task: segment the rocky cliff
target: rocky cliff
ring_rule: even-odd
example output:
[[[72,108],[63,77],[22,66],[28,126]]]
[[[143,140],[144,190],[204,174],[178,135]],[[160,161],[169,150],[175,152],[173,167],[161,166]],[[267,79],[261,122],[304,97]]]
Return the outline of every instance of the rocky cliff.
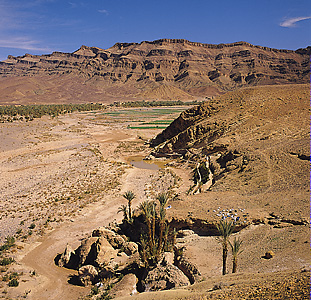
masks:
[[[52,54],[38,56],[28,54],[18,57],[9,56],[6,60],[0,63],[0,88],[3,99],[20,101],[24,99],[40,102],[47,98],[62,99],[66,101],[102,101],[106,99],[121,96],[130,99],[136,98],[163,99],[190,99],[197,96],[204,97],[215,95],[244,86],[302,83],[308,83],[310,47],[294,51],[273,49],[265,47],[255,46],[245,42],[218,45],[195,43],[179,39],[172,40],[162,39],[151,42],[146,41],[139,43],[118,43],[106,50],[95,47],[84,46],[72,53],[53,52]]]

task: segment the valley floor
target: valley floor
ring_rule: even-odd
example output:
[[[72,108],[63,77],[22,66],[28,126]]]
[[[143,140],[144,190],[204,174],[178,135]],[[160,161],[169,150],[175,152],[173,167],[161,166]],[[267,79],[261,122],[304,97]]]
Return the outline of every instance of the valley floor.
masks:
[[[220,195],[218,203],[214,194],[186,197],[186,191],[190,183],[190,169],[186,168],[170,167],[172,177],[164,176],[166,171],[162,169],[144,169],[131,166],[131,156],[146,156],[150,151],[144,142],[156,135],[161,129],[129,129],[127,121],[118,120],[110,123],[100,114],[82,113],[62,116],[53,120],[46,117],[30,122],[20,122],[0,124],[0,171],[1,175],[0,190],[0,239],[2,244],[7,236],[15,236],[17,247],[11,249],[10,255],[17,261],[8,268],[2,267],[2,275],[17,272],[20,277],[18,287],[8,287],[6,281],[0,281],[0,297],[7,299],[77,299],[90,293],[90,289],[69,284],[70,276],[76,275],[76,271],[57,267],[54,263],[54,259],[57,254],[63,252],[68,243],[74,248],[97,227],[120,221],[123,215],[117,213],[119,206],[126,203],[122,195],[125,191],[133,190],[136,196],[133,206],[137,207],[139,203],[175,184],[174,179],[178,178],[179,192],[182,199],[171,203],[172,208],[168,213],[186,219],[190,212],[195,215],[198,208],[202,211],[212,210],[220,205],[225,206],[228,198],[232,200],[229,206],[245,207],[248,214],[265,218],[267,212],[259,211],[244,199],[239,199],[233,194]],[[239,290],[245,298],[258,299],[286,299],[276,297],[271,294],[273,289],[278,290],[280,282],[284,282],[283,296],[293,289],[292,299],[304,299],[309,274],[307,269],[310,263],[308,226],[302,225],[284,224],[287,225],[276,229],[264,222],[257,225],[251,225],[235,235],[242,237],[245,242],[244,252],[241,257],[239,274],[231,274],[221,277],[221,246],[213,236],[195,234],[179,242],[184,243],[186,247],[186,253],[198,266],[203,276],[204,281],[186,289],[137,295],[130,299],[163,299],[163,294],[166,299],[239,299]],[[256,298],[253,285],[269,294],[264,298]],[[270,260],[260,258],[268,250],[276,251],[276,257]],[[205,218],[212,220],[216,217],[206,213]],[[221,283],[221,288],[217,290],[212,288]],[[292,275],[296,282],[287,281]],[[190,204],[197,200],[196,205]]]

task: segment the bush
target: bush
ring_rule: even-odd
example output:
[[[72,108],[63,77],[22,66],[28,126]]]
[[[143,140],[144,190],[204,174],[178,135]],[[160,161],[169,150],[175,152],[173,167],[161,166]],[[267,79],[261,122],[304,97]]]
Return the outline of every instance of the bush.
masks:
[[[0,252],[3,251],[8,250],[10,248],[15,245],[15,238],[13,237],[7,237],[6,242],[2,245],[0,247]]]
[[[0,259],[0,266],[5,266],[11,264],[13,261],[14,263],[14,259],[10,257],[8,258],[4,258]]]
[[[33,223],[29,226],[29,229],[34,229],[36,225]]]
[[[10,280],[8,284],[9,287],[17,287],[19,285],[19,281],[15,278],[11,280]]]

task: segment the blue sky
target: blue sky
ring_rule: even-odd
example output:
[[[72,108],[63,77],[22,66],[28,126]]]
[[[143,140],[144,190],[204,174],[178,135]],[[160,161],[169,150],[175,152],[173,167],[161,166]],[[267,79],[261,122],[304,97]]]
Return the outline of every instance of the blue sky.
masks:
[[[53,51],[72,52],[83,45],[100,47],[106,49],[112,46],[117,42],[140,42],[146,40],[150,41],[162,38],[182,38],[197,42],[216,44],[244,41],[257,45],[283,49],[296,49],[305,47],[311,44],[311,0],[305,0],[181,0],[87,0],[0,0],[0,60],[4,59],[10,54],[15,56],[27,53],[36,54],[45,54]]]

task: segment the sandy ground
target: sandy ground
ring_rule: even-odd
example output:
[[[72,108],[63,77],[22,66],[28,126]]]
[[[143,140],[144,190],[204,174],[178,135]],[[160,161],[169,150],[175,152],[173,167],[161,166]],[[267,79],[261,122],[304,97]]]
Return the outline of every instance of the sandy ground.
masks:
[[[122,215],[117,213],[119,205],[127,203],[121,195],[128,190],[135,190],[134,206],[154,194],[154,181],[159,182],[158,170],[137,168],[130,165],[131,156],[136,155],[144,156],[144,140],[138,138],[137,131],[126,129],[126,125],[119,123],[108,125],[94,118],[92,114],[74,114],[60,117],[56,120],[45,118],[26,123],[1,124],[0,163],[1,180],[0,185],[0,208],[1,212],[0,223],[0,238],[3,243],[6,237],[15,235],[20,249],[13,254],[17,262],[9,271],[22,273],[19,287],[10,289],[5,284],[0,282],[4,297],[18,298],[27,295],[27,299],[75,299],[89,292],[89,289],[78,287],[68,283],[69,276],[75,273],[71,270],[65,270],[54,265],[54,257],[63,251],[67,243],[73,246],[78,246],[80,240],[91,233],[93,229],[121,219]],[[151,138],[158,130],[143,131],[144,138]],[[35,272],[35,276],[28,275]]]
[[[91,113],[82,113],[62,116],[56,119],[44,118],[26,123],[19,122],[0,125],[0,239],[2,244],[7,236],[16,236],[18,247],[13,249],[9,255],[14,257],[16,261],[8,270],[1,268],[2,274],[16,272],[20,274],[19,287],[8,287],[6,282],[0,280],[0,298],[13,299],[77,299],[90,293],[90,287],[85,288],[69,284],[70,276],[75,275],[76,271],[57,267],[54,263],[55,256],[64,251],[67,243],[74,248],[97,227],[121,220],[122,215],[117,213],[119,205],[127,203],[122,196],[125,191],[133,190],[136,195],[133,205],[137,206],[140,202],[155,195],[169,186],[178,185],[179,199],[170,202],[172,207],[167,215],[186,219],[193,217],[214,221],[217,207],[226,208],[243,208],[247,218],[264,218],[265,222],[249,226],[234,235],[244,240],[243,253],[239,258],[239,275],[231,274],[221,277],[221,246],[215,236],[193,234],[179,242],[185,246],[185,253],[199,268],[205,281],[188,289],[153,294],[143,294],[133,297],[139,299],[180,299],[191,298],[192,291],[198,291],[196,299],[209,299],[202,298],[215,283],[223,282],[231,284],[247,286],[248,278],[252,278],[256,284],[270,278],[276,272],[288,272],[278,274],[276,284],[291,275],[291,270],[307,269],[310,264],[308,226],[283,223],[279,228],[268,224],[269,211],[260,209],[255,200],[232,193],[211,193],[189,196],[185,193],[191,184],[191,169],[176,165],[170,169],[173,174],[151,167],[147,169],[132,167],[130,162],[148,154],[149,148],[143,143],[161,130],[132,130],[127,128],[128,123],[121,120],[109,122]],[[269,250],[273,250],[276,255],[272,260],[266,260],[261,257]],[[213,299],[230,299],[230,296],[222,298],[220,290]],[[231,256],[228,257],[228,269],[230,274]],[[163,167],[164,162],[158,162],[157,166]]]

